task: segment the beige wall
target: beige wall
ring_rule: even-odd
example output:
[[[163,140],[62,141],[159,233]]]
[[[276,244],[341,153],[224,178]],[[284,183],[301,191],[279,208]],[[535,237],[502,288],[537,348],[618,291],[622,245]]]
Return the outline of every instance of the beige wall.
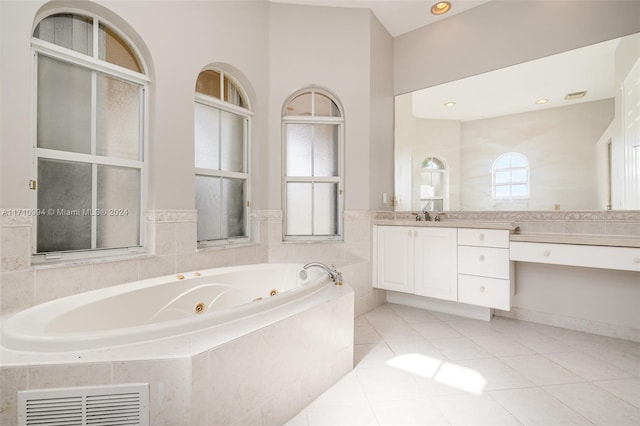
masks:
[[[233,72],[247,89],[254,112],[252,134],[253,207],[281,209],[281,111],[284,100],[295,90],[314,85],[328,89],[338,97],[344,107],[345,119],[345,209],[368,209],[370,205],[370,136],[372,123],[382,127],[374,142],[384,153],[391,145],[392,114],[390,106],[392,95],[392,39],[367,9],[320,8],[253,1],[239,2],[195,1],[139,2],[104,1],[89,7],[110,18],[116,26],[135,29],[133,38],[146,45],[147,59],[153,70],[152,76],[149,138],[150,162],[147,209],[194,209],[193,148],[193,98],[195,79],[202,68],[213,63],[220,64]],[[33,134],[30,97],[24,95],[31,92],[29,42],[35,15],[44,1],[2,2],[2,86],[3,90],[2,143],[2,197],[0,205],[4,207],[29,207],[31,194],[26,184],[32,177],[30,166],[30,144]],[[393,168],[388,156],[384,155],[385,162],[376,166],[384,176],[374,186],[388,189]],[[377,99],[372,107],[372,92]]]
[[[370,159],[369,163],[370,171],[369,185],[370,191],[370,209],[375,210],[393,210],[391,202],[383,204],[383,194],[388,194],[389,200],[394,193],[393,182],[393,151],[394,147],[393,122],[393,39],[372,13],[371,16],[371,35],[370,58],[371,81],[370,126]]]
[[[567,106],[462,123],[461,210],[553,210],[556,203],[561,210],[604,209],[605,205],[599,205],[596,166],[606,157],[596,158],[596,143],[612,121],[614,112],[613,98]],[[491,167],[498,156],[508,152],[518,152],[528,157],[530,169],[530,196],[527,200],[499,201],[491,198]]]

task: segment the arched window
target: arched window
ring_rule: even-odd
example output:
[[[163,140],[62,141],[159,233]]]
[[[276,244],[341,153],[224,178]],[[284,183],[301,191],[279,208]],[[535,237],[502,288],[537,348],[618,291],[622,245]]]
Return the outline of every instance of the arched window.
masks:
[[[195,128],[195,166],[196,208],[198,213],[197,238],[199,244],[204,245],[226,242],[246,241],[249,237],[248,219],[249,215],[249,166],[248,162],[250,118],[251,113],[245,92],[234,78],[221,69],[206,69],[199,74],[196,85],[194,122]]]
[[[428,157],[423,160],[420,175],[420,204],[422,210],[435,211],[443,211],[448,209],[447,200],[447,191],[448,179],[447,168],[443,160],[435,157]]]
[[[342,238],[342,195],[343,191],[342,176],[343,129],[344,121],[342,111],[336,98],[326,91],[314,88],[301,90],[293,95],[285,102],[282,115],[283,122],[284,174],[283,184],[284,224],[284,238],[292,240],[321,240]]]
[[[36,134],[34,146],[36,179],[32,182],[39,214],[36,221],[35,254],[45,258],[54,258],[76,255],[71,253],[106,253],[134,251],[143,245],[142,220],[146,167],[146,120],[148,79],[145,67],[136,47],[118,29],[96,17],[74,12],[53,14],[39,21],[34,31],[31,43],[36,77]]]
[[[529,189],[530,185],[529,178],[529,161],[523,154],[512,152],[500,155],[494,162],[492,168],[492,197],[495,199],[521,199],[529,197]]]

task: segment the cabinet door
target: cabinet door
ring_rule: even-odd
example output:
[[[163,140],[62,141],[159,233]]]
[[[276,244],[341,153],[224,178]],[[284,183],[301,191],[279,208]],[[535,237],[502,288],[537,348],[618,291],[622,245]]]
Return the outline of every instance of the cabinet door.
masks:
[[[374,287],[395,291],[413,293],[414,289],[413,282],[413,273],[412,269],[413,261],[413,247],[412,228],[397,226],[378,226],[375,234],[376,238],[375,244],[376,250],[376,278],[374,281]]]
[[[415,238],[415,263],[414,267],[415,275],[415,294],[430,297],[453,301],[457,301],[457,228],[437,228],[419,228],[414,230]]]

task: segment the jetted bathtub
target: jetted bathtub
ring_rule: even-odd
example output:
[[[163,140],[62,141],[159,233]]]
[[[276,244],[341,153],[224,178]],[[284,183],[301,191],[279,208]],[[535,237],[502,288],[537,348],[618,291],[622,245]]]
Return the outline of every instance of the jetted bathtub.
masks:
[[[326,272],[319,268],[309,268],[305,279],[300,278],[301,264],[258,264],[221,268],[171,275],[124,284],[53,300],[24,310],[5,320],[2,326],[1,345],[10,351],[31,352],[55,352],[88,351],[125,345],[133,345],[175,337],[198,334],[211,336],[211,330],[218,325],[253,316],[307,299],[312,295],[332,287],[333,283]],[[194,345],[183,340],[180,345]]]

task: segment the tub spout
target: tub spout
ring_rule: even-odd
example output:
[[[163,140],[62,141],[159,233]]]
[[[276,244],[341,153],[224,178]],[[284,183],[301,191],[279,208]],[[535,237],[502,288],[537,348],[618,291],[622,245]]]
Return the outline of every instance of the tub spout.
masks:
[[[343,283],[342,273],[336,270],[333,264],[331,269],[326,265],[322,263],[318,262],[312,262],[303,266],[303,270],[306,270],[311,267],[318,267],[324,270],[329,276],[332,281],[337,285],[342,285]]]

